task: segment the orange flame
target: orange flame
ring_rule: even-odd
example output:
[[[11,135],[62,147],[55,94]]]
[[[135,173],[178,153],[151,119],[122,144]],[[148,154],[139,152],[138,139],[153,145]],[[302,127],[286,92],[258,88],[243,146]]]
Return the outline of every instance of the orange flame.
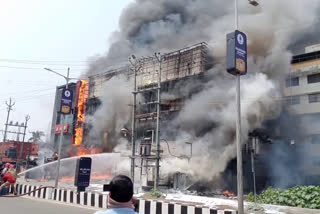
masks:
[[[75,132],[75,139],[74,144],[77,146],[81,145],[83,140],[83,125],[85,121],[85,108],[86,108],[85,104],[88,97],[88,81],[82,80],[81,79],[81,84],[79,89],[78,104],[77,122]]]
[[[73,182],[74,180],[74,176],[71,176],[69,177],[66,176],[59,179],[60,182]]]
[[[81,146],[77,147],[73,147],[75,146],[71,147],[70,147],[67,152],[68,152],[69,156],[71,157],[82,156],[95,154],[99,154],[103,152],[104,151],[100,148],[85,148]]]
[[[223,191],[223,194],[226,196],[230,197],[234,197],[236,195],[228,190],[224,190],[226,191]]]

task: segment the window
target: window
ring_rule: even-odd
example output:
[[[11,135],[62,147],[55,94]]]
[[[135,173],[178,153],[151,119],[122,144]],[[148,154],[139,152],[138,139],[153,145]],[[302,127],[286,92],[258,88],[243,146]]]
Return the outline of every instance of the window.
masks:
[[[286,87],[299,86],[299,77],[294,77],[286,79]]]
[[[287,97],[286,101],[287,105],[293,105],[300,104],[300,96],[290,96],[288,97]]]
[[[308,75],[307,78],[308,84],[310,84],[320,82],[320,74],[311,74],[313,75]]]
[[[316,93],[318,94],[309,94],[308,97],[309,103],[313,103],[320,102],[320,93]]]
[[[311,138],[311,143],[314,144],[320,144],[320,135],[313,135]]]
[[[6,152],[6,156],[9,158],[17,158],[17,152],[16,148],[9,148]]]

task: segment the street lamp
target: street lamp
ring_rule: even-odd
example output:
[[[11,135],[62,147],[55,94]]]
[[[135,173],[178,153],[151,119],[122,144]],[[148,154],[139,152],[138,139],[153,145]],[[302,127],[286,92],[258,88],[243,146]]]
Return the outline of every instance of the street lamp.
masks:
[[[55,180],[55,188],[58,188],[59,177],[60,173],[60,168],[61,154],[61,150],[63,139],[64,125],[65,115],[61,113],[61,127],[60,138],[58,148],[58,157],[57,170],[57,174]],[[70,68],[67,69],[67,76],[65,76],[49,68],[43,68],[46,70],[62,77],[66,80],[66,89],[68,89],[68,85],[70,80],[75,79],[77,78],[70,78],[69,76]]]
[[[241,113],[240,92],[240,78],[241,74],[237,72],[236,77],[236,106],[237,110],[236,127],[236,135],[237,155],[237,182],[238,202],[238,213],[240,214],[244,214],[243,192],[243,173],[242,158],[241,137]],[[238,28],[238,0],[235,0],[235,29],[237,32]],[[258,6],[260,4],[255,0],[248,0],[249,4],[250,4],[254,6]]]

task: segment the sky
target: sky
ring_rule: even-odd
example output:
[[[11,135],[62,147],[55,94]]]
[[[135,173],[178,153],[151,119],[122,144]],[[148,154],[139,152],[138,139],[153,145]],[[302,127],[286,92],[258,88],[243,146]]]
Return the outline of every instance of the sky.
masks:
[[[66,75],[67,68],[70,67],[70,77],[77,77],[87,69],[87,62],[90,57],[106,53],[109,43],[109,38],[112,32],[118,29],[118,22],[121,12],[132,0],[35,0],[0,0],[0,83],[0,130],[4,130],[7,111],[6,101],[11,97],[15,104],[10,115],[10,121],[22,123],[27,113],[31,117],[29,121],[28,132],[39,130],[47,133],[51,123],[54,99],[56,86],[64,84],[64,79],[43,69],[47,67]],[[3,137],[3,132],[0,132],[0,142]],[[9,139],[15,139],[14,136],[9,135]]]

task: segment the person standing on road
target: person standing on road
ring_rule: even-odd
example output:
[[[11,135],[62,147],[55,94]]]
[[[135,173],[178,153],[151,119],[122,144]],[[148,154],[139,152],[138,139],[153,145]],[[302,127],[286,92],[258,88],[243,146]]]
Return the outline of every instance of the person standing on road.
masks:
[[[16,194],[15,184],[16,182],[17,175],[16,170],[12,164],[8,164],[4,170],[2,172],[2,177],[3,183],[0,187],[0,192],[1,192],[3,188],[11,186],[11,187],[13,190],[14,194]]]
[[[108,210],[104,211],[99,211],[94,214],[139,214],[134,210],[135,208],[135,200],[133,197],[133,184],[130,178],[126,176],[122,175],[117,175],[119,176],[114,177],[110,183],[109,187],[109,191]]]
[[[1,171],[1,176],[3,176],[8,170],[11,166],[11,164],[9,163],[5,163],[5,164]]]

